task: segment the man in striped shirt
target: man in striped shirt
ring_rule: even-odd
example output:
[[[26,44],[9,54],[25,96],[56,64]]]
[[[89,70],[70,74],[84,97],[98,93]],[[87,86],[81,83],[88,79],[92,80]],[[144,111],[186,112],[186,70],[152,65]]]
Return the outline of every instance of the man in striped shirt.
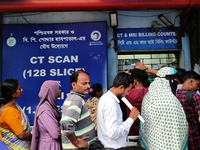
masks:
[[[95,133],[94,126],[91,119],[90,114],[87,107],[85,103],[85,94],[89,94],[90,84],[90,78],[88,73],[82,70],[73,73],[70,78],[72,87],[72,90],[71,90],[63,104],[62,109],[62,118],[60,122],[61,126],[61,130],[62,144],[63,150],[70,150],[81,149],[79,150],[86,148],[90,142],[96,139],[96,135]]]

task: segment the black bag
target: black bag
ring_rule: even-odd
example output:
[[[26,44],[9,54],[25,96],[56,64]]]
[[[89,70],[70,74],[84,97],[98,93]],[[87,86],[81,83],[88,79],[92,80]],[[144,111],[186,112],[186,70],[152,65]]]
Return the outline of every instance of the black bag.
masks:
[[[194,112],[195,112],[195,108],[193,104],[193,94],[192,96],[193,92],[193,91],[188,90],[186,94],[187,98],[187,100],[190,106],[193,108]],[[200,123],[198,118],[200,117],[195,113],[195,119],[197,121],[198,127],[198,132],[200,136]]]

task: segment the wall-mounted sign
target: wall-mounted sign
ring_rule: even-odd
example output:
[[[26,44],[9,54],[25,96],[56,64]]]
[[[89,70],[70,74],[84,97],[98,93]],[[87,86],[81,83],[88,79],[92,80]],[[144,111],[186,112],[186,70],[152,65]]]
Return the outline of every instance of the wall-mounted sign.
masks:
[[[90,74],[91,84],[100,83],[105,91],[107,88],[107,61],[106,38],[106,22],[95,22],[93,23],[83,23],[61,24],[51,24],[29,25],[3,25],[3,39],[2,68],[2,79],[4,80],[10,78],[18,79],[24,91],[22,98],[17,101],[29,117],[31,125],[33,125],[34,114],[39,101],[38,93],[42,84],[45,80],[56,80],[60,81],[60,86],[62,93],[61,98],[56,102],[60,110],[66,95],[71,90],[70,75],[75,71],[82,69],[86,71]]]
[[[176,45],[177,45],[177,41],[176,34],[175,32],[166,28],[162,28],[162,31],[157,33],[151,31],[151,28],[126,28],[122,29],[118,28],[117,30],[118,48],[119,51],[136,50],[152,50],[171,49],[178,49]]]

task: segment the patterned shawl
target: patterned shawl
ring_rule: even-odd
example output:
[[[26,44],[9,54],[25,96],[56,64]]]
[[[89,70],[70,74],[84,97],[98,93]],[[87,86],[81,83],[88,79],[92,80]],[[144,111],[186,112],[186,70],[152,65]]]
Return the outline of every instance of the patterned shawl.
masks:
[[[25,140],[21,140],[11,131],[4,129],[0,127],[0,130],[2,135],[3,141],[7,146],[8,147],[14,150],[29,150],[31,145],[30,141]],[[29,132],[30,134],[30,126],[28,118],[19,105],[16,102],[16,105],[21,114],[22,120],[22,125],[25,132]]]
[[[166,150],[183,150],[187,149],[188,137],[188,124],[182,105],[172,92],[170,87],[169,80],[166,80],[165,76],[175,74],[176,70],[172,68],[168,67],[164,67],[159,70],[155,79],[150,86],[148,92],[145,96],[142,103],[142,107],[141,114],[145,121],[145,123],[141,123],[139,137],[140,135],[140,144],[148,150],[154,149],[159,150],[163,149]]]

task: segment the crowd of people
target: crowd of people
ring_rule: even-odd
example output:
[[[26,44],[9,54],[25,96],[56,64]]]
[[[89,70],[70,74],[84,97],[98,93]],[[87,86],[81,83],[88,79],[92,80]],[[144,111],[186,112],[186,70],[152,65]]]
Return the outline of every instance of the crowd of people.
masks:
[[[86,149],[91,150],[144,150],[142,149],[151,150],[170,149],[183,150],[196,150],[200,149],[200,116],[200,96],[198,92],[200,81],[200,75],[193,71],[189,71],[179,68],[164,67],[159,70],[150,69],[141,63],[137,63],[134,69],[124,72],[119,72],[114,79],[112,87],[104,94],[101,84],[97,83],[90,87],[90,76],[86,71],[80,70],[73,73],[70,78],[72,89],[67,95],[62,107],[62,113],[59,112],[55,102],[61,94],[58,81],[48,80],[43,83],[38,94],[40,101],[37,107],[34,122],[33,131],[31,134],[28,118],[16,101],[22,96],[23,90],[17,79],[8,79],[3,82],[1,86],[0,113],[0,142],[1,148],[17,150],[73,150],[77,149],[82,150]],[[139,136],[139,146],[129,141],[128,135],[134,135]],[[134,106],[131,110],[120,100],[124,97]],[[148,82],[148,72],[156,76],[152,83]],[[144,118],[144,123],[137,119],[139,114]],[[91,95],[90,99],[86,100],[87,94]]]

